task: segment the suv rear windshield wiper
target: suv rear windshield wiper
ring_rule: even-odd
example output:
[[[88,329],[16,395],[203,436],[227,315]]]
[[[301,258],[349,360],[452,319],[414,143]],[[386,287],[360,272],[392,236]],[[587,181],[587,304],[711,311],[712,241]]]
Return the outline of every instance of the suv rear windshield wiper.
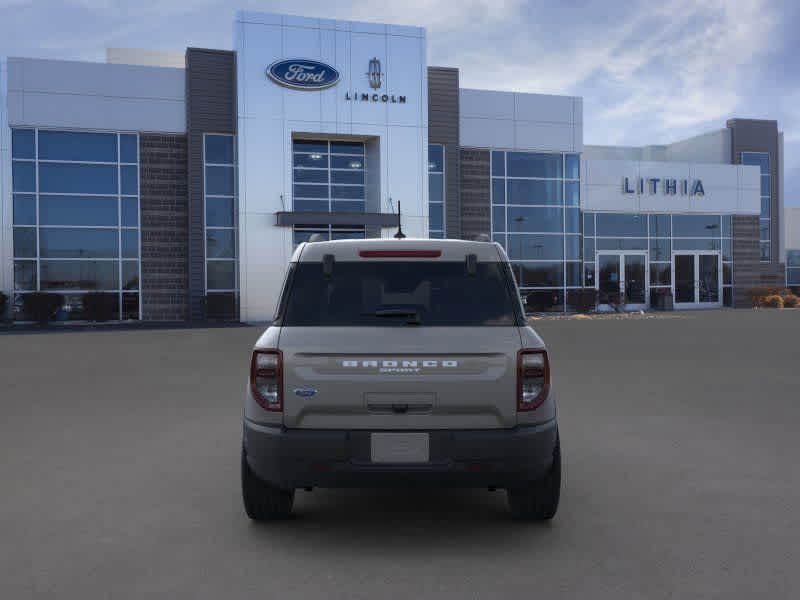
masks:
[[[371,313],[364,313],[365,316],[388,317],[406,317],[406,324],[421,324],[419,312],[411,309],[379,309]]]

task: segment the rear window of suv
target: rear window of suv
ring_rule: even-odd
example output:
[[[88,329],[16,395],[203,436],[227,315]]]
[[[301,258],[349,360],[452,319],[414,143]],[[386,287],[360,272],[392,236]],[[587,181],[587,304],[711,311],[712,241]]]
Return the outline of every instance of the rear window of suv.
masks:
[[[511,271],[506,263],[496,262],[478,263],[474,274],[469,275],[464,262],[335,262],[329,276],[324,275],[322,263],[298,263],[293,265],[288,277],[276,321],[286,326],[514,326],[522,322]]]

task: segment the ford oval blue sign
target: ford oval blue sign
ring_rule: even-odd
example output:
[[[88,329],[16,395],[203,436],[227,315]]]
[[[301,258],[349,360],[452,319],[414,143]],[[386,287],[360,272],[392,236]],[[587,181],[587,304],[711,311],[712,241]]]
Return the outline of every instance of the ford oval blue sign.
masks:
[[[340,78],[339,72],[329,65],[318,61],[305,59],[287,59],[274,62],[267,68],[267,75],[275,82],[289,88],[305,90],[317,90],[329,88],[337,84]]]

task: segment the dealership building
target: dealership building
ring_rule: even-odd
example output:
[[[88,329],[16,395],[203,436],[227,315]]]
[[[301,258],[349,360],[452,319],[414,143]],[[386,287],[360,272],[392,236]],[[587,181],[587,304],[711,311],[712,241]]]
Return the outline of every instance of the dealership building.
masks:
[[[458,68],[428,66],[424,28],[241,12],[235,21],[233,51],[190,48],[179,54],[134,50],[108,50],[105,64],[7,57],[0,64],[0,290],[9,295],[15,319],[26,320],[24,295],[39,291],[63,294],[59,320],[85,320],[85,294],[102,291],[116,297],[115,319],[156,321],[201,321],[210,317],[260,322],[271,318],[288,261],[297,245],[316,233],[331,239],[393,236],[401,205],[403,231],[411,238],[493,239],[505,247],[532,311],[576,310],[588,287],[598,290],[601,307],[623,304],[627,309],[750,306],[746,291],[757,286],[781,287],[800,273],[800,241],[784,222],[783,189],[783,136],[776,121],[732,118],[722,128],[671,144],[630,147],[584,145],[583,98],[460,88]]]

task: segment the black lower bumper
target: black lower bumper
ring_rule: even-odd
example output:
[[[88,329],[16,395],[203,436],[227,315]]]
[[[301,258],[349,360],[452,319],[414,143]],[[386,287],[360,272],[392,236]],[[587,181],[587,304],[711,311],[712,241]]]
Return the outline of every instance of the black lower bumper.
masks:
[[[558,434],[556,420],[544,424],[500,430],[429,430],[429,463],[391,464],[371,462],[371,432],[359,430],[291,430],[276,426],[265,426],[246,421],[244,428],[244,448],[248,464],[258,477],[274,486],[286,489],[305,487],[390,487],[417,486],[480,487],[513,487],[539,478],[550,468]]]

